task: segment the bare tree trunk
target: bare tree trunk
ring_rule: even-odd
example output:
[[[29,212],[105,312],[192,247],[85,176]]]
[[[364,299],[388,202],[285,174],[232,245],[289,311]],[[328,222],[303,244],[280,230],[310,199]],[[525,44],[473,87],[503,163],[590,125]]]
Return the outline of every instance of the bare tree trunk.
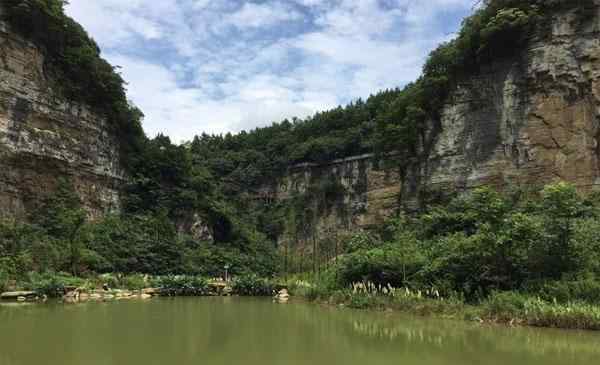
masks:
[[[285,245],[284,254],[284,277],[287,281],[288,275],[288,251],[289,243],[287,239],[284,244]]]
[[[316,273],[316,240],[314,234],[312,235],[313,247],[313,267],[312,272],[313,270],[313,275],[317,274]]]

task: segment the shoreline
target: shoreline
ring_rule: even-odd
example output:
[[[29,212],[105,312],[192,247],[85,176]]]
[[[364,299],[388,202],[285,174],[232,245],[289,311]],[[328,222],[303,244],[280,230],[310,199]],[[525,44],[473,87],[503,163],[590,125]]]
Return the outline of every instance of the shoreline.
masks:
[[[535,304],[537,308],[532,305],[528,308],[516,308],[509,305],[499,306],[490,299],[481,303],[473,304],[450,300],[443,300],[404,298],[393,298],[378,296],[370,297],[369,301],[360,306],[355,305],[350,297],[343,300],[336,299],[334,294],[328,298],[304,299],[311,303],[343,309],[349,309],[384,313],[388,312],[399,313],[425,318],[434,318],[501,326],[543,328],[567,330],[592,331],[600,331],[600,306],[583,303],[562,304],[545,302],[538,298],[527,298],[528,302]]]
[[[561,304],[545,302],[539,299],[526,298],[537,305],[537,310],[533,306],[524,309],[493,303],[494,299],[476,304],[469,304],[456,300],[432,299],[428,298],[376,296],[363,296],[359,299],[351,297],[342,297],[338,294],[332,294],[327,298],[323,297],[311,298],[306,295],[297,295],[291,294],[291,303],[300,302],[329,307],[339,310],[348,309],[378,313],[399,313],[424,318],[434,318],[478,323],[484,325],[497,325],[513,327],[527,327],[569,330],[600,331],[600,306],[582,303]],[[138,290],[114,289],[108,291],[94,290],[84,292],[72,291],[61,297],[53,297],[64,304],[71,304],[95,302],[108,302],[124,300],[149,300],[153,298],[234,296],[241,297],[271,298],[275,301],[283,304],[288,303],[288,299],[278,300],[278,293],[271,296],[238,294],[227,291],[223,293],[214,292],[185,295],[169,294],[169,289],[151,288]],[[29,297],[20,296],[9,299],[3,296],[0,304],[44,304],[50,299],[45,295],[28,293]]]
[[[0,294],[0,302],[27,303],[39,303],[55,297],[66,303],[136,299],[146,300],[155,297],[202,297],[219,296],[270,297],[282,303],[298,300],[341,308],[348,308],[380,312],[393,311],[423,317],[432,317],[482,323],[563,329],[600,331],[600,305],[583,301],[561,302],[544,300],[534,295],[515,292],[495,292],[479,302],[467,302],[461,297],[441,297],[437,291],[412,291],[407,288],[380,288],[370,284],[357,283],[347,289],[329,289],[302,280],[268,279],[252,275],[237,277],[230,281],[193,276],[175,275],[159,277],[138,274],[129,276],[114,274],[106,274],[95,277],[83,278],[55,275],[46,276],[43,280],[15,283],[11,291]]]

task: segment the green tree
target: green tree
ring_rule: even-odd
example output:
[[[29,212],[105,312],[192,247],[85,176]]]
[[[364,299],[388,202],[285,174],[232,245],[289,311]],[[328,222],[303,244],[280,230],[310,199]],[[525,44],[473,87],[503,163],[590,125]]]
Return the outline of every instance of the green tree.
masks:
[[[548,239],[542,253],[545,257],[547,261],[545,265],[551,276],[556,279],[560,279],[561,275],[574,269],[575,264],[573,261],[574,255],[572,241],[573,236],[575,219],[583,216],[585,212],[585,207],[574,186],[563,182],[549,185],[543,189],[541,207],[543,216],[546,222],[549,235]]]
[[[86,221],[86,212],[83,208],[81,202],[70,181],[63,179],[59,179],[55,191],[45,198],[38,209],[35,210],[31,217],[31,221],[36,225],[40,227],[50,236],[56,239],[58,243],[66,245],[68,253],[68,261],[69,271],[76,276],[79,272],[79,268],[84,238],[80,235],[84,232],[83,228]]]

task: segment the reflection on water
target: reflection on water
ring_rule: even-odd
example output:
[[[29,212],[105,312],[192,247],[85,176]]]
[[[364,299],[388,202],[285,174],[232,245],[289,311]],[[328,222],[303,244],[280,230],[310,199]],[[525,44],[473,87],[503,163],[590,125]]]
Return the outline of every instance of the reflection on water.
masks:
[[[595,333],[483,326],[469,323],[408,317],[401,315],[352,311],[299,303],[277,305],[267,300],[235,298],[182,298],[137,302],[94,303],[65,306],[56,304],[32,306],[0,306],[0,365],[58,364],[65,365],[144,364],[245,364],[256,365],[285,364],[343,364],[347,365],[394,364],[430,365],[443,364],[529,364],[593,364],[600,358],[600,336]]]
[[[495,351],[511,353],[518,351],[541,357],[555,357],[574,358],[585,356],[600,359],[600,334],[586,331],[571,331],[544,329],[472,324],[462,322],[412,318],[399,315],[382,315],[378,318],[374,318],[370,315],[366,315],[367,318],[354,318],[352,324],[353,330],[362,335],[382,341],[411,344],[426,347],[430,349],[442,349],[452,347],[470,348],[475,351],[482,347],[493,347]]]

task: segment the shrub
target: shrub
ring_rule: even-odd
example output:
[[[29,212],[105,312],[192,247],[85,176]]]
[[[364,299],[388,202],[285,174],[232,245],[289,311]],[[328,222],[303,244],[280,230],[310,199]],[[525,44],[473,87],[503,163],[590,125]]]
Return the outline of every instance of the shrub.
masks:
[[[381,245],[381,242],[373,235],[367,232],[360,232],[351,237],[346,246],[346,252],[351,253],[359,251],[373,249]]]
[[[525,309],[530,298],[515,292],[494,292],[482,303],[488,315],[503,318],[510,320],[521,314]]]
[[[66,273],[46,273],[40,274],[34,273],[30,273],[27,281],[25,284],[25,289],[35,291],[40,294],[46,295],[51,298],[64,296],[66,287],[76,287],[78,288],[86,285],[86,281],[83,279],[74,277]]]
[[[253,274],[249,274],[236,277],[232,284],[233,293],[238,295],[247,296],[269,296],[273,295],[276,288],[275,284],[271,281],[267,279],[261,278]]]
[[[167,276],[160,277],[157,281],[158,286],[162,295],[167,296],[203,296],[209,294],[208,280],[204,278],[196,276],[169,275]]]
[[[305,292],[304,291],[304,296],[309,300],[313,301],[321,299],[327,299],[329,295],[333,292],[323,284],[319,283],[320,284],[309,286]],[[343,291],[334,291],[333,293],[339,297]]]
[[[350,296],[348,306],[355,309],[366,309],[378,307],[379,302],[377,297],[364,294],[356,294]]]
[[[570,281],[557,281],[543,284],[537,291],[539,296],[546,301],[562,303],[568,303],[580,301],[592,304],[600,304],[600,282],[592,279],[586,279],[588,280]]]
[[[119,288],[120,286],[120,280],[117,274],[103,274],[98,277],[101,286],[106,284],[109,288]]]
[[[147,282],[144,275],[140,274],[131,274],[133,275],[128,275],[123,277],[120,281],[121,285],[121,287],[131,290],[139,290],[144,288],[147,286]]]
[[[9,275],[8,271],[3,267],[0,267],[0,291],[2,291],[6,290],[10,278]]]

